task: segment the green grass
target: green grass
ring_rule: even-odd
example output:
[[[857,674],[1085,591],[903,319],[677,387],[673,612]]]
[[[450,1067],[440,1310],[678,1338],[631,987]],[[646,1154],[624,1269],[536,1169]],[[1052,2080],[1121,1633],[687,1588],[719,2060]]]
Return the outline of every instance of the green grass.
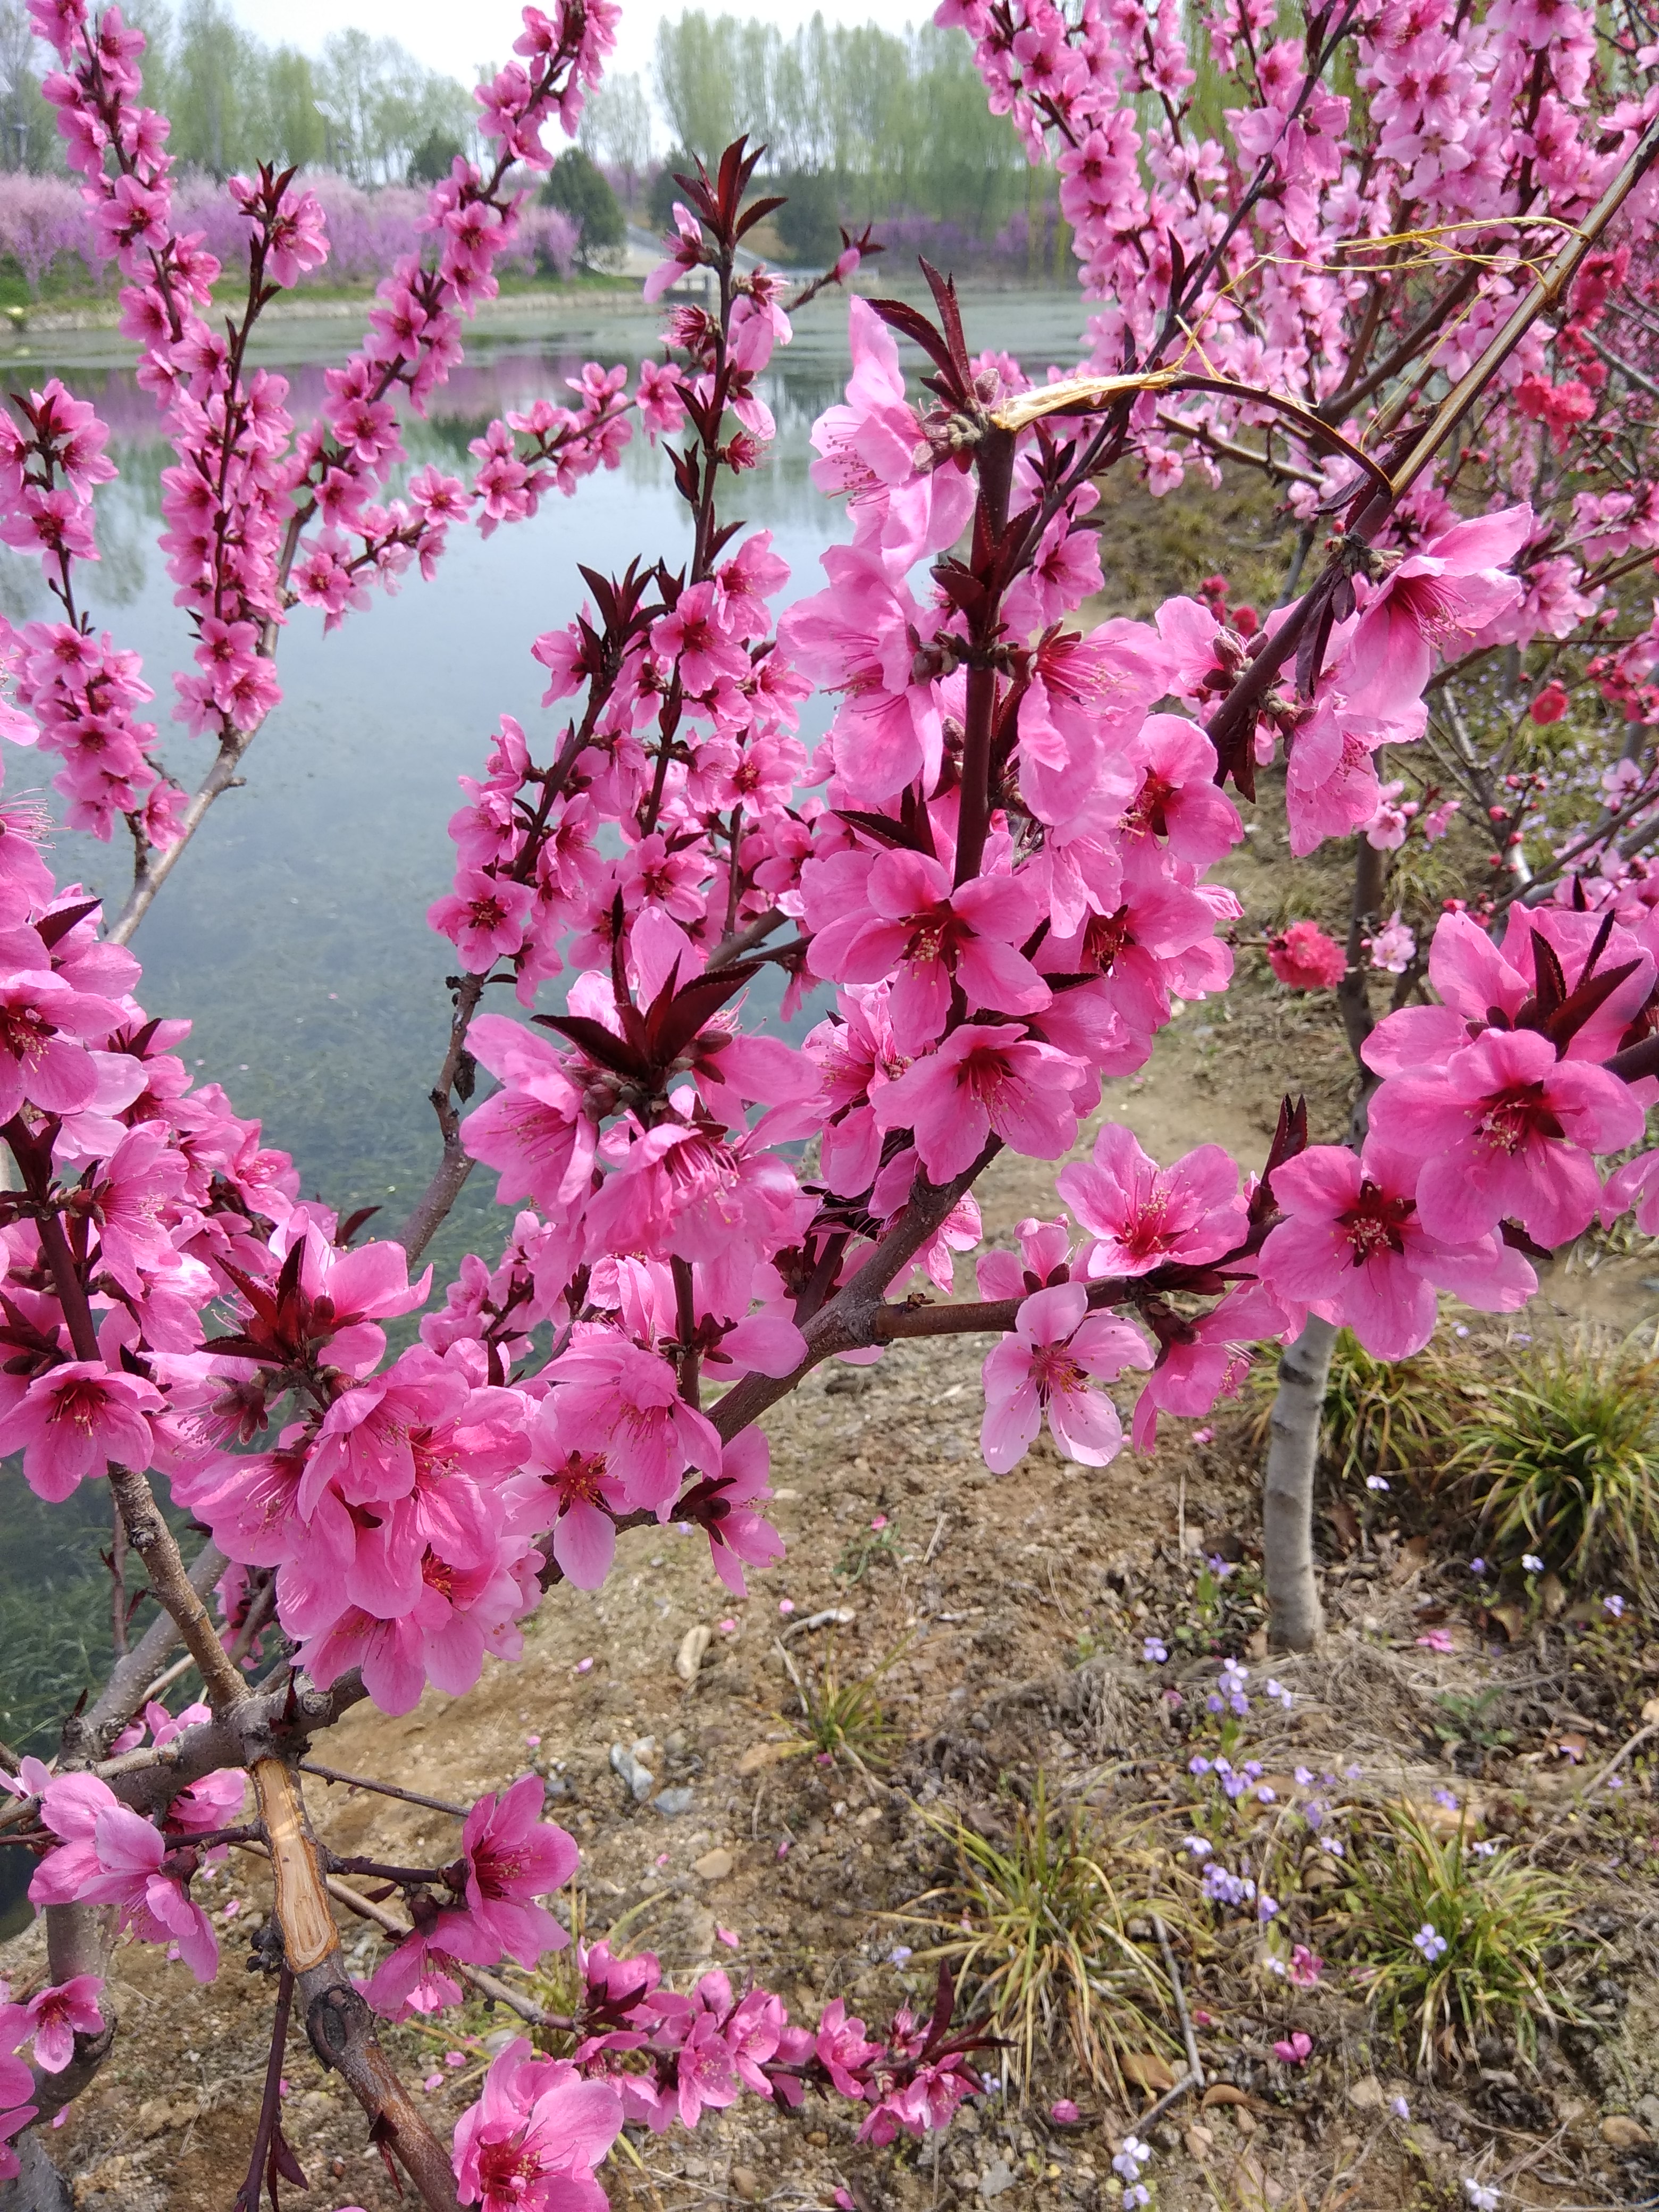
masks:
[[[1466,1417],[1462,1395],[1469,1375],[1466,1363],[1432,1342],[1420,1354],[1392,1363],[1370,1356],[1350,1330],[1342,1328],[1335,1340],[1322,1418],[1321,1454],[1328,1468],[1343,1482],[1373,1475],[1420,1474],[1442,1463]],[[1250,1386],[1258,1403],[1252,1436],[1258,1447],[1265,1443],[1278,1379],[1273,1361],[1263,1359],[1253,1370]]]
[[[1473,2058],[1480,2039],[1495,2030],[1506,2032],[1528,2058],[1535,2050],[1538,2021],[1571,2021],[1582,2016],[1550,1963],[1569,1936],[1575,1909],[1569,1885],[1504,1844],[1483,1856],[1462,1825],[1449,1835],[1438,1836],[1413,1805],[1383,1808],[1369,1835],[1355,1836],[1346,1895],[1364,1980],[1376,2014],[1401,2037],[1425,2075]],[[1444,1951],[1430,1959],[1415,1940],[1427,1928],[1445,1942]]]
[[[956,1861],[955,1879],[918,1899],[899,1918],[933,1938],[915,1956],[916,1966],[949,1965],[973,2011],[987,2013],[994,2033],[1007,2040],[1010,2072],[1025,2088],[1042,2054],[1065,2040],[1093,2083],[1128,2097],[1121,2067],[1130,2055],[1170,2054],[1178,2072],[1185,2065],[1170,2025],[1172,1999],[1164,1971],[1148,1948],[1152,1855],[1126,1827],[1105,1833],[1077,1806],[1061,1809],[1049,1801],[1046,1778],[1039,1771],[1033,1803],[1015,1808],[1011,1838],[999,1843],[960,1820],[927,1816],[951,1846]],[[1168,1924],[1184,1922],[1182,1908],[1166,1899],[1156,1906]]]
[[[1540,1353],[1519,1364],[1471,1406],[1453,1465],[1465,1471],[1490,1532],[1489,1547],[1504,1559],[1534,1552],[1565,1579],[1582,1579],[1600,1570],[1620,1571],[1639,1587],[1649,1580],[1659,1533],[1659,1361],[1629,1349],[1580,1344]]]
[[[792,1723],[799,1732],[800,1750],[878,1771],[887,1764],[902,1734],[888,1717],[876,1686],[905,1648],[902,1644],[868,1674],[843,1681],[839,1671],[832,1638],[821,1670],[803,1669],[786,1649],[782,1653],[785,1667],[796,1690],[799,1712]]]

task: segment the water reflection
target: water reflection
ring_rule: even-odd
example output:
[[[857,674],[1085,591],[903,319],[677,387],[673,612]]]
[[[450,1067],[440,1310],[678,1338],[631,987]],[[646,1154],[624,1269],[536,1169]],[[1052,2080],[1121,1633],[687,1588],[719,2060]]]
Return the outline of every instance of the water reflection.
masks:
[[[193,1018],[190,1057],[299,1161],[307,1188],[343,1209],[378,1202],[394,1222],[429,1170],[436,1152],[427,1091],[442,1053],[453,949],[424,927],[425,907],[448,885],[456,775],[479,764],[494,720],[505,710],[537,729],[542,677],[526,649],[537,632],[568,619],[583,594],[576,564],[619,569],[636,554],[683,560],[690,542],[663,453],[636,436],[618,467],[488,538],[456,532],[435,586],[411,579],[324,639],[318,616],[296,609],[280,654],[284,696],[249,756],[246,789],[221,802],[137,935],[149,1011]],[[171,671],[187,664],[187,632],[157,546],[161,471],[169,462],[150,399],[100,337],[69,358],[2,356],[10,389],[56,371],[111,422],[120,477],[99,493],[101,560],[83,590],[94,620],[141,652],[166,716]],[[653,344],[653,322],[636,311],[572,326],[485,334],[408,440],[410,463],[470,471],[469,443],[495,415],[562,392],[586,357],[635,363]],[[828,302],[803,315],[798,343],[779,357],[763,390],[780,430],[770,465],[744,483],[741,509],[752,526],[768,528],[794,574],[786,598],[818,587],[817,556],[845,520],[810,486],[808,428],[847,376],[844,307]],[[1081,311],[1075,295],[999,293],[967,301],[971,342],[1019,352],[1034,368],[1076,362]],[[262,356],[291,379],[293,412],[303,422],[322,398],[325,362],[345,352],[354,325],[289,325],[267,337]],[[61,831],[53,857],[61,878],[77,875],[118,903],[125,886],[120,848]],[[434,1253],[442,1276],[464,1249],[501,1235],[486,1188],[475,1184]],[[15,621],[52,613],[37,563],[0,551],[0,608]],[[207,755],[180,732],[164,730],[164,753],[183,781],[196,781]],[[13,793],[33,780],[15,752],[7,763]]]

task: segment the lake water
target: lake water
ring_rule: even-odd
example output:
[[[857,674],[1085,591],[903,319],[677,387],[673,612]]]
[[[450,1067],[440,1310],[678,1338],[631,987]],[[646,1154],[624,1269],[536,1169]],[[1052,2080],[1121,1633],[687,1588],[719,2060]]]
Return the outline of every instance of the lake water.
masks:
[[[449,886],[457,775],[478,771],[500,714],[517,714],[542,756],[550,749],[531,639],[571,617],[584,594],[576,564],[620,570],[632,556],[686,558],[690,538],[663,453],[636,434],[620,465],[489,538],[459,530],[434,583],[411,577],[325,638],[315,611],[295,609],[279,653],[284,696],[249,752],[246,787],[221,799],[135,937],[148,1012],[194,1020],[187,1055],[298,1161],[306,1188],[342,1209],[378,1203],[393,1224],[431,1171],[438,1145],[427,1093],[444,1052],[453,948],[425,927],[425,908]],[[188,666],[188,632],[158,549],[160,471],[172,459],[118,340],[101,334],[0,349],[8,391],[58,374],[109,421],[120,479],[100,491],[100,563],[76,580],[95,623],[143,653],[170,766],[193,787],[209,753],[169,722],[172,671]],[[544,395],[556,398],[584,358],[634,364],[654,346],[655,316],[611,303],[580,318],[524,315],[477,333],[428,419],[406,426],[411,466],[431,460],[470,478],[469,444],[494,416]],[[771,459],[726,510],[769,530],[793,574],[785,599],[819,588],[818,554],[846,522],[809,483],[809,428],[848,374],[844,300],[809,308],[762,386],[780,428]],[[1035,375],[1077,361],[1084,308],[1075,292],[1000,292],[964,296],[970,344],[1013,351]],[[323,368],[355,342],[355,321],[293,321],[268,330],[258,358],[291,378],[290,410],[303,423],[323,394]],[[118,908],[126,884],[124,848],[60,832],[52,857],[60,880],[79,877]],[[469,1243],[497,1249],[506,1217],[491,1221],[493,1179],[478,1176],[433,1254],[443,1275]],[[37,563],[0,548],[0,605],[15,621],[52,613]],[[28,757],[8,749],[8,794],[36,782]]]

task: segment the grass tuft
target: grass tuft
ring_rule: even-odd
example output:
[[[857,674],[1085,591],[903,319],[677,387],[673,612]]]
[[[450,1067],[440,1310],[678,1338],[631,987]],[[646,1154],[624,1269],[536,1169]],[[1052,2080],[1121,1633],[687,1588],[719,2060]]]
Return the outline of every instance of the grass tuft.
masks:
[[[927,1816],[951,1847],[957,1862],[955,1879],[916,1899],[909,1911],[894,1917],[930,1933],[933,1941],[915,1955],[917,1966],[947,1964],[975,2010],[988,2014],[992,2031],[1007,2042],[1009,2070],[1024,2094],[1040,2056],[1064,2038],[1092,2082],[1133,2101],[1125,2083],[1125,2062],[1171,2054],[1176,2072],[1184,2071],[1185,2059],[1169,2025],[1173,1998],[1164,1970],[1143,1946],[1153,1935],[1146,1917],[1156,1908],[1169,1924],[1184,1924],[1185,1914],[1172,1902],[1149,1903],[1154,1855],[1126,1828],[1105,1836],[1079,1806],[1062,1809],[1050,1802],[1047,1778],[1039,1771],[1032,1804],[1016,1806],[1010,1839],[998,1842],[959,1819]]]
[[[1482,2036],[1505,2030],[1528,2059],[1535,2050],[1538,2020],[1571,2022],[1583,2016],[1548,1962],[1569,1937],[1574,1912],[1568,1884],[1507,1846],[1477,1846],[1463,1823],[1452,1834],[1438,1835],[1414,1806],[1402,1802],[1382,1808],[1370,1833],[1355,1838],[1346,1899],[1355,1926],[1363,1974],[1375,2010],[1414,2051],[1415,2063],[1425,2075],[1474,2058]],[[1436,1940],[1425,1948],[1422,1939],[1429,1930]]]
[[[801,1709],[792,1723],[800,1737],[799,1750],[879,1771],[890,1760],[902,1733],[890,1720],[878,1694],[878,1683],[901,1656],[906,1645],[901,1644],[869,1673],[844,1681],[839,1674],[832,1638],[821,1670],[801,1668],[784,1647],[778,1645]]]
[[[1659,1531],[1659,1360],[1624,1347],[1582,1343],[1536,1354],[1496,1383],[1472,1407],[1453,1465],[1468,1472],[1495,1552],[1506,1558],[1534,1552],[1565,1579],[1580,1579],[1602,1566],[1620,1568],[1638,1587],[1648,1580]]]
[[[1440,1464],[1464,1418],[1463,1395],[1468,1378],[1467,1363],[1433,1342],[1419,1354],[1393,1363],[1372,1358],[1346,1328],[1337,1333],[1322,1416],[1321,1456],[1334,1477],[1344,1483],[1373,1475],[1421,1474]],[[1258,1449],[1265,1445],[1277,1382],[1276,1364],[1265,1360],[1253,1371],[1251,1387],[1260,1401],[1251,1435]]]

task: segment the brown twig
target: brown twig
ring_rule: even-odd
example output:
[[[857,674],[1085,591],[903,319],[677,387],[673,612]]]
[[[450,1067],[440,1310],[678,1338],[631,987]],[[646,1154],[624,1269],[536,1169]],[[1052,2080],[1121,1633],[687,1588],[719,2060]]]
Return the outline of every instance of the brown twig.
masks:
[[[300,1771],[318,1777],[330,1783],[364,1790],[430,1809],[464,1821],[468,1816],[468,1809],[389,1783],[344,1772],[309,1759],[297,1761]]]
[[[1153,1913],[1151,1917],[1168,1975],[1188,2060],[1193,2086],[1201,2089],[1204,2085],[1204,2072],[1185,2000],[1184,1990],[1165,1925],[1160,1915]]]
[[[294,1977],[285,1965],[280,1970],[270,2045],[260,2112],[246,2173],[236,2199],[233,2212],[258,2212],[268,2169],[271,2173],[271,2200],[274,2207],[277,2201],[275,2185],[276,2139],[279,2129],[283,2064],[285,2055],[294,1987]]]

